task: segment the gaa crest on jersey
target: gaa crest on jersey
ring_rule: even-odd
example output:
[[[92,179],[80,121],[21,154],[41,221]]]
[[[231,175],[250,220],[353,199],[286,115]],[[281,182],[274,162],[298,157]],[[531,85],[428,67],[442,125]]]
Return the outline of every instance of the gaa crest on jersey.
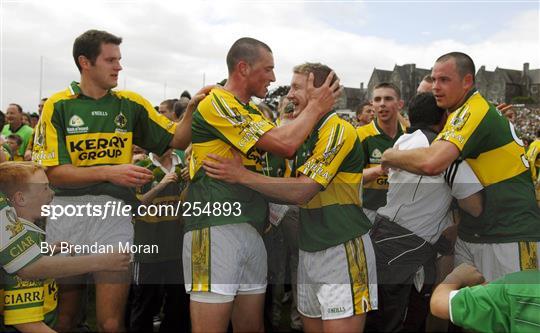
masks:
[[[114,122],[117,127],[121,129],[125,129],[127,126],[127,118],[120,110],[120,113],[115,117]]]
[[[84,126],[84,122],[78,115],[74,115],[70,118],[69,122],[69,126],[74,127],[80,127]]]
[[[469,106],[470,105],[465,105],[461,110],[457,111],[457,113],[455,117],[451,120],[451,125],[454,129],[455,130],[461,130],[469,118],[470,117]]]

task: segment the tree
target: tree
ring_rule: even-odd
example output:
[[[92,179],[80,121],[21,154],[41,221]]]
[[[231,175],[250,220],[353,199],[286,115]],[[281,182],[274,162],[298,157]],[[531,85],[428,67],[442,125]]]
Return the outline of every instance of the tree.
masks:
[[[280,100],[282,96],[286,96],[291,86],[287,85],[283,85],[285,86],[280,86],[270,91],[264,99],[263,102],[268,105],[275,110],[276,110]]]

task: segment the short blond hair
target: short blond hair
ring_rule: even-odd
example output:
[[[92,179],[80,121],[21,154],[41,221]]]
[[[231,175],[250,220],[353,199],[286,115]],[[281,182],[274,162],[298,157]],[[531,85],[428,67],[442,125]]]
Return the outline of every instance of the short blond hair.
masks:
[[[28,179],[40,170],[45,171],[43,167],[33,162],[25,161],[10,161],[6,162],[0,163],[0,191],[4,193],[9,197],[13,196],[18,191],[25,190]]]
[[[331,68],[323,64],[319,63],[312,63],[306,62],[305,64],[298,65],[293,68],[293,73],[309,75],[309,73],[313,73],[314,77],[313,85],[317,88],[322,86],[328,76],[332,70]],[[334,72],[334,76],[332,79],[331,84],[335,82],[338,78]]]

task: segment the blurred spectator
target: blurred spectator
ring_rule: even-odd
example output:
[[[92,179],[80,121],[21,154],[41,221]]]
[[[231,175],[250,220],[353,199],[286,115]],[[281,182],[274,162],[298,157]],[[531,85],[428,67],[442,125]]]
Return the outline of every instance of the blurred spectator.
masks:
[[[34,129],[38,122],[40,117],[38,113],[32,113],[28,116],[30,116],[30,126]]]
[[[25,151],[28,144],[29,140],[32,135],[33,131],[31,127],[23,123],[23,111],[21,106],[12,102],[7,108],[6,117],[7,124],[5,124],[2,130],[2,135],[5,137],[12,134],[16,134],[20,136],[23,142],[18,151],[18,155],[24,156]]]
[[[181,99],[175,102],[174,105],[174,113],[177,120],[178,121],[180,121],[183,117],[185,111],[189,102],[189,100],[185,98],[181,98]]]
[[[261,102],[258,105],[259,110],[263,113],[266,118],[273,122],[275,122],[275,118],[272,109],[266,104]]]
[[[361,126],[365,125],[369,123],[373,120],[375,113],[374,109],[370,102],[366,101],[366,102],[361,103],[356,109],[357,126]]]
[[[515,104],[512,108],[514,112],[513,123],[520,138],[529,143],[535,140],[535,131],[538,127],[540,123],[540,107],[520,106],[515,106]]]
[[[158,108],[158,112],[166,117],[170,120],[176,122],[177,118],[174,112],[174,104],[179,100],[175,99],[168,99],[161,102]]]
[[[38,115],[41,116],[44,105],[48,98],[47,99],[46,97],[41,99],[38,105]]]
[[[188,100],[191,100],[191,96],[189,92],[186,90],[185,90],[181,93],[180,98],[180,100],[184,98]]]
[[[6,142],[10,149],[11,154],[13,162],[14,161],[23,161],[23,156],[19,154],[18,153],[19,149],[23,142],[23,141],[19,135],[15,134],[11,134],[6,137]]]
[[[0,129],[3,129],[4,126],[6,121],[5,118],[5,117],[4,113],[0,110]]]
[[[23,113],[22,116],[22,123],[29,126],[31,125],[31,121],[30,116],[28,113]]]

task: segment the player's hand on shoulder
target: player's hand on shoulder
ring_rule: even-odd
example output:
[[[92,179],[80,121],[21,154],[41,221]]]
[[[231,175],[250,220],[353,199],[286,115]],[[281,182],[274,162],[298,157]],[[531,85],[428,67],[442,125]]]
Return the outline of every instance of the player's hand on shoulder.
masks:
[[[187,112],[194,112],[200,102],[201,101],[209,94],[212,89],[216,87],[215,85],[210,85],[204,87],[197,92],[191,99],[188,104],[187,108]]]

